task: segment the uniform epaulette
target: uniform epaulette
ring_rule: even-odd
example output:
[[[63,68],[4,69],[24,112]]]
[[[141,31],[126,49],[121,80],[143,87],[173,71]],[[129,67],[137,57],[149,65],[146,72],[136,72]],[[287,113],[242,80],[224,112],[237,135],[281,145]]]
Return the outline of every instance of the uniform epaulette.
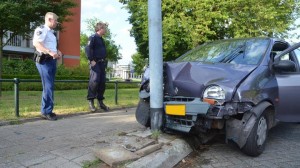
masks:
[[[44,28],[44,25],[42,25],[40,26],[38,27],[42,29]]]

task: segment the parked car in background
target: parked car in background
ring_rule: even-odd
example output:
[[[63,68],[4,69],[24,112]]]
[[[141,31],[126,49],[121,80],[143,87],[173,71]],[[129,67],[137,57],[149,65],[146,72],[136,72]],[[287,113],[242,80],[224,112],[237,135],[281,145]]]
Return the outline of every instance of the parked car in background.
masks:
[[[204,143],[216,134],[224,133],[226,138],[226,142],[231,141],[235,142],[244,153],[251,156],[257,156],[261,154],[265,147],[268,131],[275,126],[278,121],[287,122],[300,122],[300,66],[299,68],[300,54],[299,49],[300,43],[292,46],[286,41],[274,38],[246,38],[242,39],[231,39],[209,42],[199,46],[183,55],[174,61],[164,63],[163,71],[164,83],[164,113],[163,126],[164,130],[170,130],[199,135]],[[136,118],[139,123],[145,126],[150,126],[150,106],[149,69],[147,69],[144,74],[140,90],[140,101],[136,111]]]

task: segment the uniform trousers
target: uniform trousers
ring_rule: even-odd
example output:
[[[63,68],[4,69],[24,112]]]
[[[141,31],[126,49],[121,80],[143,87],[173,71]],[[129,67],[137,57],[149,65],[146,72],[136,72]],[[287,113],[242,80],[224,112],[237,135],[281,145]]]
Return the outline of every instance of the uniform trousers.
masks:
[[[106,78],[106,74],[105,70],[106,64],[105,62],[98,62],[93,66],[90,65],[90,74],[89,78],[88,91],[87,100],[92,100],[96,98],[96,99],[100,100],[100,101],[104,99],[105,86]]]
[[[56,59],[50,59],[37,64],[36,62],[36,66],[39,72],[41,79],[43,88],[41,104],[41,113],[45,115],[48,114],[52,113],[54,105],[54,83],[56,71]]]

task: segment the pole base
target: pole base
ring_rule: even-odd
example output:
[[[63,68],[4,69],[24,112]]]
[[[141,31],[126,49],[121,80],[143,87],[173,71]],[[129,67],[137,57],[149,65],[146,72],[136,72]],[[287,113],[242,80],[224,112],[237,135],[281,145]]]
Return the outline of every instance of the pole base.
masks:
[[[152,131],[156,130],[160,130],[162,129],[163,121],[163,108],[150,108],[151,124],[151,129]]]

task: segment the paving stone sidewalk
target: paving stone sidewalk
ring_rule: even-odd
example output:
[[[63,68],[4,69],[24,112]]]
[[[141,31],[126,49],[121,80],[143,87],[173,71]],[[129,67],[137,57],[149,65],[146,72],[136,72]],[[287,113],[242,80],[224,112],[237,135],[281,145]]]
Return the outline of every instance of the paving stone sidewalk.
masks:
[[[96,147],[101,148],[109,145],[111,141],[118,141],[118,135],[124,132],[137,131],[145,129],[136,122],[134,115],[135,108],[126,109],[105,113],[98,113],[74,116],[75,117],[60,118],[56,121],[39,120],[18,125],[8,125],[0,127],[0,168],[14,168],[37,167],[57,167],[68,168],[66,167],[78,168],[83,166],[85,161],[94,161],[96,158],[92,149]]]

